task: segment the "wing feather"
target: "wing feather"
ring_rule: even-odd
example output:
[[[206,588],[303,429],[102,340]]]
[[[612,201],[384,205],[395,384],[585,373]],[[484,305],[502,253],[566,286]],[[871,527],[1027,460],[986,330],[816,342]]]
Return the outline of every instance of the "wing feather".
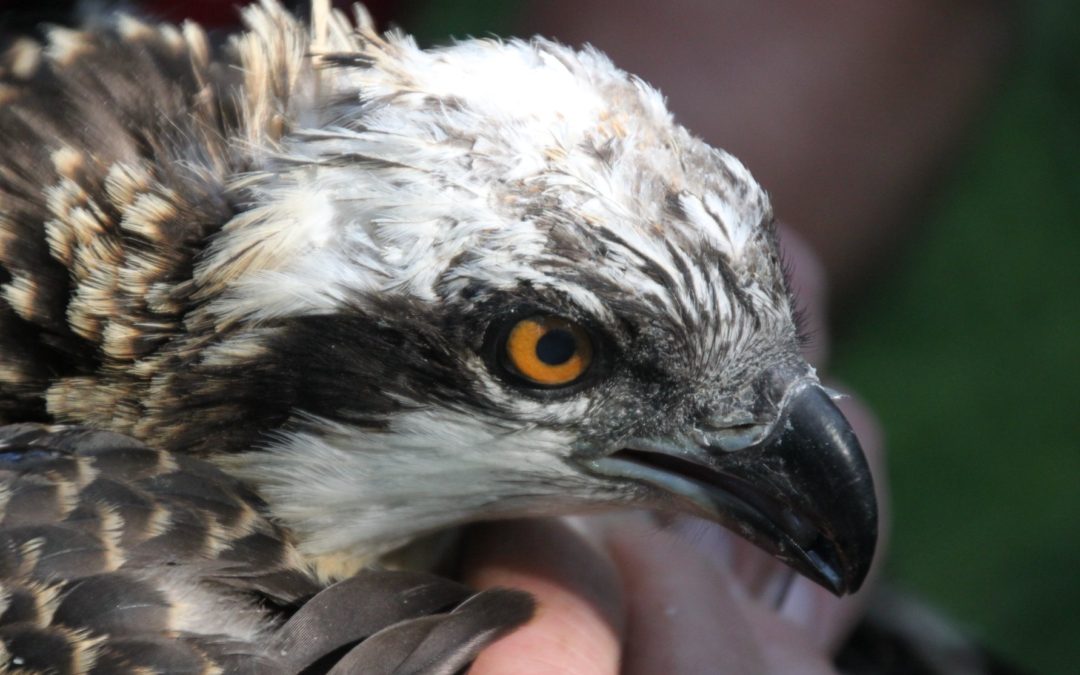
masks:
[[[206,461],[152,449],[121,435],[82,428],[19,424],[0,428],[0,670],[69,673],[316,673],[321,672],[454,673],[469,662],[487,644],[530,617],[533,603],[527,594],[502,589],[476,594],[454,581],[421,572],[370,570],[326,587],[320,583],[303,562],[287,533],[266,517],[263,503],[246,487]]]

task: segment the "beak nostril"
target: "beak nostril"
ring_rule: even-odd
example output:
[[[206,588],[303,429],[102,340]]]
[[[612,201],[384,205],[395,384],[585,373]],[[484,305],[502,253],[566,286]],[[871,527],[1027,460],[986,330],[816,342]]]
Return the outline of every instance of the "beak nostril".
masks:
[[[694,429],[694,441],[704,448],[717,449],[726,452],[733,452],[745,449],[760,442],[768,432],[768,426],[761,424],[750,423],[718,428]]]
[[[755,430],[760,429],[762,425],[747,423],[728,427],[724,430],[736,433],[750,433]]]
[[[744,411],[733,413],[720,414],[710,411],[703,411],[699,417],[702,425],[711,430],[719,430],[732,429],[755,426],[758,422],[752,413]]]

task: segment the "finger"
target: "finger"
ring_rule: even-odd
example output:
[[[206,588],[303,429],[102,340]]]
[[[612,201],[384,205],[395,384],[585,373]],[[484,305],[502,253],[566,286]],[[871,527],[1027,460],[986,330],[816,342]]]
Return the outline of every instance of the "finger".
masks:
[[[482,653],[470,672],[476,675],[538,675],[556,672],[572,675],[613,675],[619,671],[623,613],[618,574],[606,554],[587,540],[565,520],[543,520],[517,521],[486,525],[471,531],[467,545],[466,582],[479,589],[499,586],[523,589],[533,594],[538,602],[537,614],[529,624],[496,643]]]
[[[766,673],[832,673],[823,655],[791,625],[774,614],[752,610],[752,604],[738,597],[735,579],[723,565],[718,565],[690,541],[671,532],[627,524],[607,534],[613,556],[622,573],[627,609],[624,673],[630,675],[664,673],[679,675],[711,672]]]

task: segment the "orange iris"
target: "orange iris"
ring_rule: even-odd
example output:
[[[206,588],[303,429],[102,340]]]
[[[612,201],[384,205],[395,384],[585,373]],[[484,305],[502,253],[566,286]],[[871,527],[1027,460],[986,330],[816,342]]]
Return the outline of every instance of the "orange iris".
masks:
[[[583,329],[571,322],[557,317],[538,316],[519,321],[511,330],[507,338],[505,348],[509,362],[518,373],[535,384],[547,386],[558,386],[572,383],[584,374],[591,362],[592,348],[589,338]]]

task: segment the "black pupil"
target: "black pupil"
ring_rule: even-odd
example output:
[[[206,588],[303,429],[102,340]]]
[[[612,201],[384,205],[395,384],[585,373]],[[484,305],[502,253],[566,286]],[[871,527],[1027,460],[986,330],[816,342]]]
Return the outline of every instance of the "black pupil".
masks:
[[[536,356],[547,365],[554,366],[564,364],[573,357],[577,350],[576,339],[572,333],[562,329],[551,329],[538,340],[536,347]]]

